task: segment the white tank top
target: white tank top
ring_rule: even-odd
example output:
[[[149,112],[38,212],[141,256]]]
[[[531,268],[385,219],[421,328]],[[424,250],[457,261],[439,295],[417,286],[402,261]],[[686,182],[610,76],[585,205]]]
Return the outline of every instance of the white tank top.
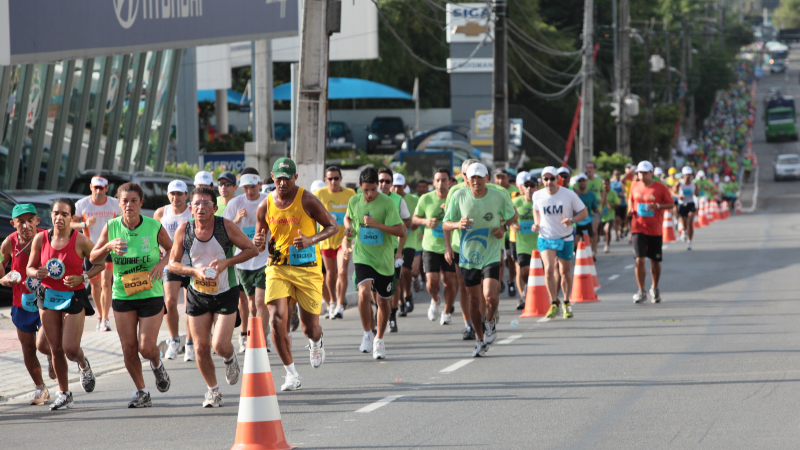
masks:
[[[176,215],[174,212],[172,204],[165,206],[162,217],[160,222],[169,235],[170,239],[174,242],[174,237],[179,225],[188,221],[192,218],[191,210],[188,206],[183,213]],[[184,253],[182,260],[182,264],[186,265],[190,265],[190,259],[187,253]]]
[[[678,180],[679,186],[679,192],[683,194],[683,197],[680,198],[679,201],[681,205],[685,205],[690,203],[694,203],[694,194],[696,190],[696,186],[694,182],[687,184],[682,180]]]
[[[189,255],[191,259],[192,266],[201,268],[209,266],[212,261],[228,259],[233,256],[234,246],[230,240],[224,225],[224,219],[221,217],[215,217],[213,234],[207,241],[203,241],[196,237],[195,232],[195,221],[187,222],[184,239],[184,247],[188,249]],[[214,295],[218,295],[228,291],[232,287],[238,285],[234,266],[230,266],[221,273],[217,274],[217,281],[218,291]],[[192,287],[198,290],[195,286],[196,279],[192,278]]]

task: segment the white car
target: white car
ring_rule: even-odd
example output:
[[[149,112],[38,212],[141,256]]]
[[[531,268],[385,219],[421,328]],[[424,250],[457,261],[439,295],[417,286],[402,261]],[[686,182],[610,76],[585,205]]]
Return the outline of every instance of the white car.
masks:
[[[774,177],[775,181],[778,181],[789,178],[800,178],[800,157],[796,154],[783,154],[778,156],[775,165],[775,173]]]

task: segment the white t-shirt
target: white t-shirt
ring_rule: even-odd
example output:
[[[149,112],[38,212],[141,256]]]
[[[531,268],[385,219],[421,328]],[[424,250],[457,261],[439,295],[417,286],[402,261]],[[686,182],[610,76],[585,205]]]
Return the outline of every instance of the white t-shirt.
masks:
[[[682,179],[678,181],[680,186],[679,189],[679,193],[683,194],[683,196],[678,198],[681,205],[686,205],[690,203],[694,203],[694,194],[696,191],[696,186],[693,180],[690,184],[685,184]]]
[[[399,206],[399,213],[400,217],[402,220],[409,219],[411,216],[410,212],[404,199],[401,199]]]
[[[262,200],[266,199],[269,194],[260,192],[258,200],[252,201],[248,200],[245,193],[236,197],[228,202],[222,217],[229,220],[234,221],[237,214],[240,209],[245,209],[248,213],[237,225],[251,241],[255,234],[257,219],[256,215],[258,207]],[[243,270],[263,270],[266,265],[269,256],[269,252],[265,250],[252,259],[236,265],[237,268]],[[235,254],[237,255],[242,251],[237,248]]]
[[[170,239],[174,242],[174,238],[176,231],[180,225],[192,219],[191,208],[187,206],[183,213],[179,214],[175,214],[173,207],[170,203],[164,207],[162,218],[160,222],[169,235]],[[185,252],[181,262],[185,265],[190,266],[191,262],[187,252]]]
[[[122,211],[116,198],[107,197],[105,203],[101,205],[97,205],[92,200],[90,195],[76,202],[76,215],[80,218],[82,222],[87,222],[90,217],[96,218],[95,224],[84,229],[82,231],[93,243],[97,242],[104,226],[112,219],[122,215]]]
[[[559,187],[555,194],[550,195],[547,189],[542,189],[534,193],[532,198],[535,210],[539,212],[539,222],[540,230],[539,234],[542,238],[549,239],[565,239],[565,241],[571,241],[574,239],[572,233],[574,227],[561,224],[562,220],[566,218],[574,218],[574,216],[586,208],[578,195],[573,191],[563,187]]]

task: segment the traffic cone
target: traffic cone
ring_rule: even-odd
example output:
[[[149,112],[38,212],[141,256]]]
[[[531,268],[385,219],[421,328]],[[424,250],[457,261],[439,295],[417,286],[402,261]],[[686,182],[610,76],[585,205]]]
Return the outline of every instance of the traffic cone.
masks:
[[[580,241],[578,244],[578,250],[575,259],[575,266],[572,289],[570,300],[571,303],[591,302],[600,301],[594,290],[590,266],[591,262],[591,258],[587,250],[584,242]]]
[[[529,272],[525,305],[525,309],[519,318],[545,316],[550,308],[550,301],[546,286],[544,269],[540,254],[538,250],[533,250]]]
[[[725,220],[729,218],[729,209],[728,202],[724,201],[721,206],[721,219]]]
[[[297,448],[288,444],[286,441],[267,352],[262,326],[262,319],[258,317],[250,317],[248,324],[248,334],[240,398],[237,427],[234,444],[231,450],[285,450]]]
[[[705,200],[701,200],[701,204],[699,212],[699,222],[701,227],[705,227],[711,225],[708,219],[708,215],[707,211],[708,207],[708,202]]]
[[[697,209],[693,217],[693,228],[696,229],[702,228],[699,217],[700,213],[700,209]]]
[[[593,285],[595,289],[601,288],[597,275],[595,261],[595,257],[590,257],[591,267],[590,269],[592,274]],[[591,242],[587,232],[583,234],[584,238],[583,240],[586,247],[589,251],[589,256],[593,255],[591,251]]]
[[[737,214],[741,214],[743,213],[742,209],[742,205],[738,197],[735,203],[735,213]]]
[[[707,221],[709,225],[713,223],[715,219],[713,211],[713,206],[716,202],[716,201],[712,199],[707,204],[706,211],[706,215]]]
[[[722,216],[720,206],[718,202],[714,201],[712,204],[712,212],[714,216],[714,220],[717,221],[722,220]]]
[[[664,214],[663,227],[662,225],[663,235],[663,242],[675,242],[676,239],[673,220],[671,211],[667,210]]]

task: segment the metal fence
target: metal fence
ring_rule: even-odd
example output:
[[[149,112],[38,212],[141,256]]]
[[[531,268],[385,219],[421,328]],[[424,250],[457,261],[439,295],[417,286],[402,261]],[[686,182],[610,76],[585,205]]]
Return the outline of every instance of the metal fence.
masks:
[[[544,159],[547,165],[561,166],[566,149],[566,139],[550,127],[536,115],[526,107],[521,105],[509,105],[509,118],[521,118],[523,122],[523,134],[521,150],[530,158],[539,157]],[[568,163],[569,168],[575,167],[575,151],[573,151],[570,156]]]

